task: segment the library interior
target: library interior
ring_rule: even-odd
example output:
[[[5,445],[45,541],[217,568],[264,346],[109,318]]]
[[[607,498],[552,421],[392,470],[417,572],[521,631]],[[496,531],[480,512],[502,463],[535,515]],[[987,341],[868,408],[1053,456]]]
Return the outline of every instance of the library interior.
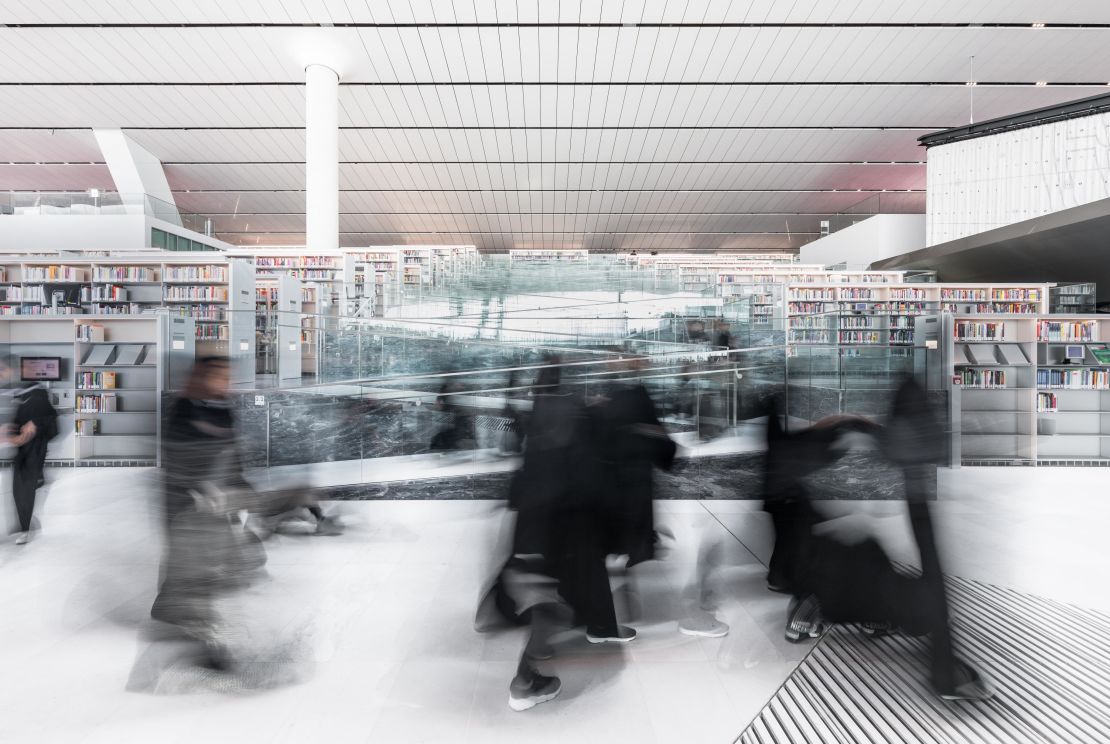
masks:
[[[1110,468],[1110,256],[1100,259],[1110,228],[1110,7],[1100,0],[891,3],[878,0],[376,1],[147,2],[9,0],[0,4],[0,590],[2,740],[14,742],[672,742],[764,744],[1110,743],[1110,595],[1104,573],[1110,504],[1100,492]]]

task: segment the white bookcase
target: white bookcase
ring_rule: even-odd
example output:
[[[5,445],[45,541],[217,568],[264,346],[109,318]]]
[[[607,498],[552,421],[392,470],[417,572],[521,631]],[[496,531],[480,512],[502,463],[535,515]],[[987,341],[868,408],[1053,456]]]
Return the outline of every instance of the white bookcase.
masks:
[[[959,395],[959,433],[961,458],[966,462],[1013,461],[1031,463],[1036,461],[1036,318],[1032,316],[997,314],[955,316],[952,321],[952,355],[954,392]]]
[[[508,252],[510,265],[518,264],[535,264],[568,263],[583,264],[589,261],[589,251],[584,249],[547,250],[511,249]]]
[[[48,460],[79,465],[154,464],[158,462],[162,396],[165,391],[180,385],[195,356],[193,321],[162,313],[143,315],[84,315],[72,317],[12,317],[0,319],[0,347],[18,375],[22,359],[29,357],[58,358],[62,380],[43,382],[59,414],[59,436],[49,444]]]
[[[1076,463],[1110,465],[1110,319],[1097,315],[1051,316],[1037,318],[1036,324],[1036,360],[1037,460],[1044,464],[1071,464]]]

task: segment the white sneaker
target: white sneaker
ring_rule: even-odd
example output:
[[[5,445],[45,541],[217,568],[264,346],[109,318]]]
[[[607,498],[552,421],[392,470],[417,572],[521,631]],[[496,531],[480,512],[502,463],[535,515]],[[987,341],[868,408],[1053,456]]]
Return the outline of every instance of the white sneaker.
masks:
[[[698,616],[690,616],[679,622],[679,632],[686,635],[699,637],[718,638],[727,636],[730,629],[729,625],[716,619],[713,615],[706,614]]]
[[[637,630],[628,626],[617,626],[617,631],[615,635],[596,635],[587,631],[586,638],[588,642],[593,644],[606,643],[626,643],[634,640],[637,636]]]
[[[19,545],[23,545],[29,543],[31,539],[31,532],[22,532],[18,534],[15,544]]]

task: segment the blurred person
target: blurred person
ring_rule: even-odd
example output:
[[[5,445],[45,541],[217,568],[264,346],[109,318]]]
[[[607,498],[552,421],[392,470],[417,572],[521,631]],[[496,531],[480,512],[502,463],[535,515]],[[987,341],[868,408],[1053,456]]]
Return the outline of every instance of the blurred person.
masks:
[[[48,443],[58,435],[57,413],[50,401],[48,393],[41,383],[32,383],[11,391],[16,407],[13,422],[4,426],[3,434],[6,443],[17,448],[12,467],[13,494],[19,522],[19,532],[15,544],[27,544],[32,538],[38,522],[34,517],[37,490],[46,482],[44,469]],[[6,361],[0,360],[0,383],[9,384],[14,372]]]
[[[733,342],[730,323],[723,321],[716,323],[716,335],[714,345],[723,348],[732,348]]]
[[[839,414],[826,417],[801,431],[788,433],[783,427],[779,417],[785,415],[780,399],[771,399],[766,410],[767,443],[762,487],[764,508],[771,516],[774,534],[774,545],[768,567],[767,584],[771,591],[792,595],[798,582],[797,577],[799,554],[812,527],[820,519],[811,502],[802,478],[831,464],[844,453],[838,446],[841,436],[850,431],[875,431],[878,427],[870,421],[861,417]]]
[[[598,445],[602,464],[602,500],[606,514],[611,554],[627,556],[626,569],[656,558],[661,532],[656,529],[654,514],[654,469],[671,470],[678,448],[659,421],[653,399],[641,379],[634,378],[613,383],[596,408],[599,421]],[[721,637],[728,634],[728,625],[716,619],[707,583],[717,552],[711,544],[699,545],[699,557],[692,589],[697,599],[688,603],[679,622],[679,631],[687,635]],[[641,373],[647,366],[647,358],[637,357],[625,364],[629,374]]]
[[[229,387],[229,362],[223,357],[204,357],[196,361],[183,392],[169,409],[163,433],[165,548],[161,587],[150,612],[153,618],[176,627],[205,646],[205,665],[222,671],[231,665],[228,630],[222,626],[214,605],[217,593],[243,585],[265,562],[265,553],[258,539],[245,532],[235,516],[245,506],[241,496],[251,489],[242,472],[235,425],[227,395]]]
[[[229,399],[229,363],[225,357],[204,357],[197,360],[181,395],[170,407],[163,430],[165,551],[160,589],[150,612],[154,619],[173,625],[206,647],[206,666],[226,670],[232,663],[229,638],[234,629],[225,628],[213,604],[220,593],[248,585],[267,560],[259,534],[245,528],[240,514],[245,511],[261,517],[268,529],[262,536],[267,536],[285,516],[304,508],[314,515],[318,534],[337,534],[338,530],[303,488],[261,493],[255,490],[244,476],[237,430]]]
[[[457,403],[457,397],[464,389],[459,381],[449,380],[443,383],[435,403],[435,408],[448,416],[448,424],[433,436],[429,446],[432,451],[439,451],[463,449],[473,449],[475,445],[474,417]]]
[[[769,435],[769,461],[778,471],[768,473],[769,481],[797,500],[783,540],[776,534],[777,567],[793,595],[786,626],[786,640],[797,642],[822,635],[828,623],[859,623],[868,636],[898,631],[930,638],[930,677],[935,692],[946,700],[972,700],[990,697],[990,690],[977,671],[954,655],[943,580],[923,484],[924,468],[939,461],[944,439],[943,427],[929,408],[924,390],[911,377],[901,386],[896,397],[888,429],[855,416],[832,416],[791,437]],[[898,572],[876,538],[869,536],[850,542],[814,530],[823,519],[810,503],[799,478],[817,471],[836,460],[843,453],[836,440],[851,429],[876,435],[887,457],[903,468],[911,526],[922,564],[920,577]]]

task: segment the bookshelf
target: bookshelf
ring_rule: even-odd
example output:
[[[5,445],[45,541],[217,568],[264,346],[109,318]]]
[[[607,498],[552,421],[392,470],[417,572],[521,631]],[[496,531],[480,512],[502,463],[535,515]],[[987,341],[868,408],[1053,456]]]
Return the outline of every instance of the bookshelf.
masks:
[[[584,249],[557,249],[553,250],[525,249],[510,249],[508,253],[510,266],[516,264],[533,264],[568,263],[581,264],[588,263],[589,257],[589,251]]]
[[[1052,315],[1036,320],[1037,358],[1036,389],[1037,430],[1036,442],[1038,462],[1044,464],[1095,464],[1110,465],[1110,320],[1100,315],[1076,315],[1067,316]]]
[[[1096,310],[1096,283],[1074,283],[1058,284],[1050,288],[1049,297],[1049,312],[1053,314],[1094,314]]]
[[[107,315],[84,315],[77,317],[17,317],[0,319],[0,347],[18,368],[19,358],[30,356],[58,357],[62,380],[43,382],[59,414],[59,436],[49,444],[48,461],[82,466],[157,464],[162,392],[181,382],[195,355],[193,321],[164,313],[133,316]]]
[[[960,458],[965,463],[1015,462],[1032,463],[1036,461],[1036,318],[1017,314],[988,314],[951,317],[951,350],[953,393],[957,398],[953,425],[958,435]]]
[[[233,299],[253,285],[253,276],[233,269],[236,262],[214,253],[129,255],[125,258],[99,257],[64,263],[44,258],[30,258],[2,265],[7,282],[0,284],[0,315],[48,316],[53,315],[108,315],[131,316],[155,312],[160,308],[168,308],[172,314],[194,319],[197,341],[204,346],[201,353],[230,355],[233,317],[229,312]],[[76,290],[76,303],[58,307],[45,295],[44,286],[57,288],[72,287]],[[245,308],[253,312],[253,303]]]

